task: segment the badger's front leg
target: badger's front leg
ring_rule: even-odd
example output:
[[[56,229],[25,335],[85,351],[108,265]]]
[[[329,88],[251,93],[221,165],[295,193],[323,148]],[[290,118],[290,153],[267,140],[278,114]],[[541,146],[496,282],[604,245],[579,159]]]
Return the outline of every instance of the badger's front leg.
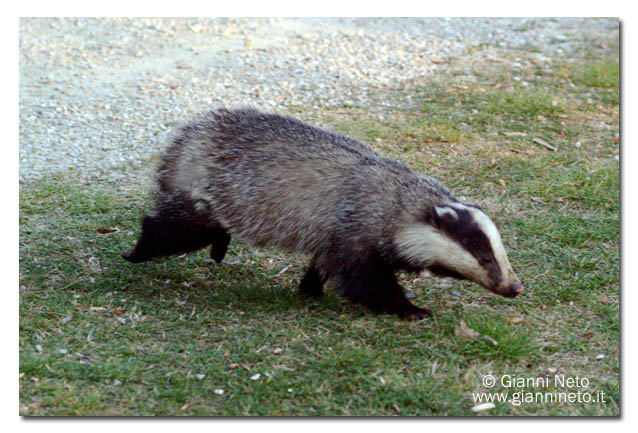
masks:
[[[398,283],[391,267],[380,263],[363,269],[358,273],[349,274],[346,278],[342,277],[343,284],[342,289],[343,296],[355,302],[365,305],[376,313],[384,313],[397,315],[402,318],[410,320],[421,320],[432,315],[430,310],[416,306],[407,299],[402,288]]]
[[[406,297],[402,289],[397,283],[398,290],[397,295],[394,299],[394,301],[383,311],[389,314],[395,314],[407,320],[421,320],[433,315],[432,311],[426,308],[419,307],[411,303]]]
[[[220,229],[212,231],[212,244],[210,250],[210,257],[218,263],[221,263],[226,254],[227,250],[231,237],[226,231]]]

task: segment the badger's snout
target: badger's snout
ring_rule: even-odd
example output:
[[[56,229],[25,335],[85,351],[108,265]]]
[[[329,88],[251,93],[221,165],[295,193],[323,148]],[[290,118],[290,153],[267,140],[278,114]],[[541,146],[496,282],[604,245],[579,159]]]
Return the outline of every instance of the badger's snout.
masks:
[[[489,290],[494,293],[508,298],[513,298],[524,292],[524,286],[520,282],[517,277],[513,276],[507,281],[501,281],[499,284],[483,286]]]
[[[507,287],[507,289],[501,294],[504,296],[509,298],[513,298],[524,291],[524,287],[523,286],[520,282],[516,282]]]

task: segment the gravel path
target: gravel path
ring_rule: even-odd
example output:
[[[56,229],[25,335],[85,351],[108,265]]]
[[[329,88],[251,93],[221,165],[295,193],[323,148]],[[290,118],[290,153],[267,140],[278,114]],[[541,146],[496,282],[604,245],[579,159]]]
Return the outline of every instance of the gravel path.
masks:
[[[19,94],[20,126],[20,183],[57,173],[66,173],[78,181],[131,183],[131,174],[149,166],[148,160],[163,147],[170,130],[211,107],[248,105],[283,113],[289,112],[291,106],[300,106],[309,111],[347,104],[370,106],[381,103],[375,97],[379,92],[416,79],[444,79],[450,72],[446,58],[468,58],[468,63],[486,61],[503,49],[537,47],[540,57],[568,59],[574,46],[614,35],[618,25],[617,20],[597,19],[270,19],[20,19],[20,89]],[[387,101],[396,105],[402,101]]]

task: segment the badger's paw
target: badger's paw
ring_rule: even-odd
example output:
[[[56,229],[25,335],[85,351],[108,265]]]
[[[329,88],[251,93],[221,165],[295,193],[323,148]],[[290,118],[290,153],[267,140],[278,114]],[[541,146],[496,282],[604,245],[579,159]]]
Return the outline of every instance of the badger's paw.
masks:
[[[151,259],[150,258],[139,253],[139,249],[134,246],[127,249],[121,253],[121,257],[132,263],[140,263]]]
[[[415,308],[410,311],[405,312],[400,316],[404,319],[414,321],[422,320],[426,318],[431,317],[433,314],[431,310],[424,308],[413,306]]]
[[[418,307],[414,305],[406,299],[400,302],[393,305],[389,307],[387,311],[388,313],[397,315],[403,319],[415,321],[422,320],[433,315],[432,311],[428,309]]]

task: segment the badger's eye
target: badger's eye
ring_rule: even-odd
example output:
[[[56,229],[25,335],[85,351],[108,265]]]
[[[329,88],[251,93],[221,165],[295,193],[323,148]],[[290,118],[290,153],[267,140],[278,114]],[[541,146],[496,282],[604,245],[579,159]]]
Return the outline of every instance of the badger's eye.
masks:
[[[484,257],[482,260],[482,262],[485,264],[489,264],[493,262],[491,261],[493,261],[491,257]]]

